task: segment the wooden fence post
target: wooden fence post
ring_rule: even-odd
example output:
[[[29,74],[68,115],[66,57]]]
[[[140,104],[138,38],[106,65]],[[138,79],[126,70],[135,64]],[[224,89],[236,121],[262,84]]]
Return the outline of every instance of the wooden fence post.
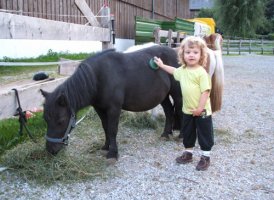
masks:
[[[227,44],[227,55],[229,55],[229,51],[230,39],[228,37]]]
[[[261,54],[264,54],[263,43],[263,36],[261,39]]]
[[[172,39],[172,31],[173,30],[169,29],[168,34],[168,47],[171,47]]]
[[[155,37],[155,42],[156,44],[160,44],[160,35],[159,37],[160,28],[158,27],[154,29],[153,33],[154,39]]]
[[[241,51],[242,39],[240,39],[239,42],[239,55],[241,55]]]
[[[251,54],[251,37],[249,40],[249,54]]]
[[[179,46],[180,46],[180,32],[178,30],[177,34],[176,47]]]

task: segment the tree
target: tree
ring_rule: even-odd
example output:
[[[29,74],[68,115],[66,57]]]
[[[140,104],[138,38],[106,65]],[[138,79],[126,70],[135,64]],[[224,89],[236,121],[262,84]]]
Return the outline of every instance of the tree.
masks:
[[[268,27],[269,25],[269,32],[270,32],[274,33],[274,1],[272,0],[268,0],[266,4],[265,16],[266,16]]]
[[[214,10],[209,8],[202,8],[198,13],[196,17],[197,17],[200,18],[198,17],[204,18],[202,17],[210,18],[214,18]]]
[[[267,0],[266,5],[265,15],[268,20],[270,20],[274,18],[274,1],[272,0]]]
[[[265,21],[265,0],[216,0],[214,10],[215,8],[215,14],[217,21],[217,23],[223,31],[225,35],[234,36],[238,36],[247,37],[254,36],[258,27]]]

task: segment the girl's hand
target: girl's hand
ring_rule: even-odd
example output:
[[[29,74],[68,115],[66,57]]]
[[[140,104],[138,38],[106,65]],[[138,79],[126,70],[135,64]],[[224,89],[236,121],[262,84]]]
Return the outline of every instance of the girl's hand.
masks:
[[[203,111],[203,109],[198,108],[196,109],[191,110],[191,111],[194,117],[195,116],[201,116],[201,115]]]
[[[162,60],[160,60],[162,59],[155,56],[154,58],[154,62],[160,67],[162,67],[164,65]]]

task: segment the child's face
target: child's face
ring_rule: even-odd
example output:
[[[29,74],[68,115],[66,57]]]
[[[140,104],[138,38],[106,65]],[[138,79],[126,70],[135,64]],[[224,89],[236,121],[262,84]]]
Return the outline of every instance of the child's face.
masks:
[[[193,67],[191,66],[196,66],[200,63],[199,62],[201,55],[201,49],[200,47],[196,45],[191,45],[193,46],[185,46],[184,49],[184,59],[187,65],[188,66]]]

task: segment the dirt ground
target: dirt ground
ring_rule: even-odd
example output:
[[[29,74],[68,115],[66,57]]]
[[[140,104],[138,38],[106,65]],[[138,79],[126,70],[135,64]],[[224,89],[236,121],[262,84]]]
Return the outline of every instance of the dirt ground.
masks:
[[[273,111],[274,103],[274,56],[244,55],[242,56],[224,56],[225,72],[225,86],[222,110],[213,116],[215,135],[215,144],[212,150],[211,165],[207,171],[199,172],[194,169],[200,157],[199,145],[196,146],[194,154],[194,162],[186,165],[179,165],[175,163],[175,158],[183,152],[183,144],[174,140],[166,141],[160,140],[159,134],[150,129],[131,130],[131,129],[119,130],[118,139],[120,158],[116,164],[107,168],[116,175],[103,179],[99,177],[93,180],[68,184],[57,183],[49,187],[31,184],[26,181],[9,179],[3,180],[3,173],[0,183],[0,199],[9,199],[15,197],[15,199],[93,199],[99,200],[108,199],[152,199],[185,199],[189,200],[204,199],[221,199],[228,200],[232,199],[267,200],[274,200],[274,115]],[[69,148],[77,148],[77,138],[73,138]],[[84,123],[82,129],[89,131],[88,123]],[[88,140],[93,138],[85,138]]]

